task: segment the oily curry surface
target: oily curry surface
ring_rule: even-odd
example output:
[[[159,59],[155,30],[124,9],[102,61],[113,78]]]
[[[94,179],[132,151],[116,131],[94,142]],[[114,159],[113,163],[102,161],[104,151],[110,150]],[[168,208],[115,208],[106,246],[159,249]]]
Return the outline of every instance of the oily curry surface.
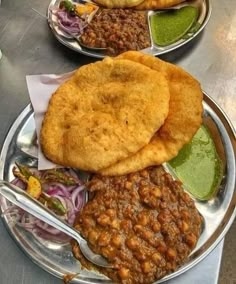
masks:
[[[151,283],[169,273],[173,272],[179,266],[185,262],[189,254],[195,246],[201,232],[202,219],[195,206],[194,202],[183,190],[179,181],[174,181],[170,175],[161,167],[152,167],[132,174],[116,177],[103,177],[96,174],[88,185],[90,192],[94,192],[92,198],[85,206],[77,218],[75,227],[87,240],[93,251],[106,257],[115,269],[106,269],[94,266],[83,257],[76,242],[72,242],[73,253],[80,261],[84,267],[98,270],[118,283]]]

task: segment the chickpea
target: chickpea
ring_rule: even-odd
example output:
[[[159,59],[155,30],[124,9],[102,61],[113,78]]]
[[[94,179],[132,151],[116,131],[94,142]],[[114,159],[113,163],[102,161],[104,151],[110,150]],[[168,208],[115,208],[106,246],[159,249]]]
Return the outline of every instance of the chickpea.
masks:
[[[145,261],[147,259],[147,255],[142,252],[143,251],[138,250],[136,251],[134,251],[133,254],[136,259],[140,261]]]
[[[127,279],[129,276],[129,269],[123,267],[119,269],[118,272],[119,277],[123,280],[123,279]]]
[[[156,198],[160,198],[162,195],[161,189],[157,187],[152,191],[152,196],[153,194]]]
[[[183,232],[187,232],[189,229],[189,224],[184,221],[182,222],[181,231]]]
[[[144,262],[143,262],[141,266],[142,268],[142,270],[145,274],[150,272],[152,268],[151,265],[151,263],[147,261],[146,261]]]
[[[125,184],[125,188],[129,190],[132,189],[132,182],[128,181],[126,181]]]
[[[99,236],[99,235],[96,231],[92,230],[91,230],[88,235],[88,239],[91,244],[95,245]]]
[[[147,170],[143,170],[141,171],[140,172],[140,176],[144,177],[148,177],[148,171]]]
[[[167,223],[171,221],[172,219],[171,215],[167,212],[160,212],[157,217],[157,218],[161,225],[162,224]]]
[[[126,245],[127,245],[129,249],[134,250],[139,246],[139,244],[138,240],[134,237],[131,238],[126,240]]]
[[[118,46],[121,50],[124,46],[124,44],[122,40],[121,39],[118,43]]]
[[[111,36],[110,34],[109,41],[113,42],[111,41],[115,41],[116,37],[115,38],[115,34],[112,34]]]
[[[102,247],[101,250],[103,255],[109,259],[111,259],[115,257],[116,253],[115,249],[112,247],[108,246],[106,247]]]
[[[95,46],[96,44],[96,40],[95,39],[91,39],[89,44],[92,46]]]
[[[154,233],[153,232],[149,230],[145,230],[142,234],[142,236],[145,240],[149,240],[153,238],[154,237]]]
[[[106,212],[107,215],[111,217],[111,218],[116,216],[116,211],[113,209],[107,209]]]
[[[150,188],[143,186],[145,187],[142,187],[139,191],[139,195],[140,193],[141,197],[147,197],[145,196],[149,195],[150,190],[148,189]]]
[[[125,232],[126,230],[126,232],[132,228],[132,224],[130,220],[122,220],[121,223],[121,227]]]
[[[166,265],[166,269],[169,270],[173,270],[175,266],[173,263],[169,262],[167,262]]]
[[[165,201],[160,203],[160,208],[162,209],[166,209],[167,207],[167,203]]]
[[[111,226],[113,228],[118,230],[120,227],[120,225],[118,219],[116,219],[112,221]]]
[[[195,220],[198,224],[202,222],[203,220],[201,216],[199,215],[198,214],[195,218]]]
[[[196,245],[197,240],[196,236],[192,233],[190,233],[186,236],[185,240],[189,247],[192,248]]]
[[[157,248],[158,252],[162,254],[166,252],[167,248],[165,243],[163,242],[161,242]]]
[[[140,180],[140,183],[139,183],[141,187],[142,187],[147,185],[147,180],[145,179]],[[130,49],[132,48],[129,48],[130,44],[131,43],[127,43],[128,48]]]
[[[114,235],[111,240],[112,244],[118,248],[120,248],[122,244],[122,240],[120,235]]]
[[[135,225],[134,227],[134,231],[137,232],[142,232],[144,228],[142,227],[144,226],[139,225]]]
[[[175,250],[171,248],[168,248],[166,253],[167,259],[171,261],[171,260],[175,260],[177,256],[177,254]]]
[[[106,42],[104,41],[102,41],[101,46],[102,48],[106,48],[107,46]]]
[[[151,257],[153,261],[157,264],[161,261],[162,257],[160,253],[156,252],[157,253],[154,253]]]
[[[99,224],[103,226],[105,226],[109,224],[110,223],[110,219],[109,216],[108,216],[105,214],[101,214],[97,219],[98,224]]]
[[[176,198],[172,193],[170,196],[171,203],[172,201],[173,203],[176,202]]]
[[[111,201],[108,199],[109,200],[105,200],[104,203],[105,206],[108,207],[111,205]]]
[[[180,218],[180,214],[177,209],[176,209],[172,211],[172,215],[177,219]]]
[[[141,33],[141,35],[139,35],[139,41],[144,41],[144,37]]]
[[[133,174],[132,179],[132,181],[138,181],[139,180],[139,176],[137,174]]]
[[[192,205],[193,201],[190,196],[186,193],[184,191],[182,198],[183,196],[183,200],[189,205]]]
[[[161,227],[159,222],[155,222],[152,226],[152,230],[156,233],[160,231]]]
[[[96,35],[92,30],[89,34],[90,37],[94,39],[95,37],[96,39]]]
[[[98,239],[98,245],[101,246],[107,246],[109,244],[110,240],[110,235],[108,233],[104,232],[102,233],[101,233]]]
[[[149,220],[148,216],[146,214],[142,213],[141,212],[138,223],[139,224],[143,226],[146,226],[148,224]]]
[[[88,217],[84,217],[86,218],[83,218],[83,225],[86,227],[91,227],[95,226],[95,221],[92,219]]]

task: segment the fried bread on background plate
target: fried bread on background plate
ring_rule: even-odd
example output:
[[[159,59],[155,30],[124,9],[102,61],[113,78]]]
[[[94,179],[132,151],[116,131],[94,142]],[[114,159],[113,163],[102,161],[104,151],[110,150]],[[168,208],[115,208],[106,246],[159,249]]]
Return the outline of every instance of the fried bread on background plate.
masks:
[[[145,0],[138,5],[132,8],[139,10],[154,10],[168,8],[179,4],[185,1],[186,0]]]
[[[139,63],[124,59],[105,58],[104,60],[79,68],[69,80],[62,84],[52,96],[42,125],[40,141],[44,155],[53,162],[64,166],[77,168],[90,171],[97,171],[107,167],[135,153],[148,143],[157,130],[162,126],[168,114],[169,108],[169,88],[167,80],[161,73]]]
[[[145,0],[94,0],[94,2],[98,4],[107,8],[127,8],[131,7],[136,6],[143,2]]]
[[[199,82],[181,68],[172,64],[163,61],[152,56],[143,54],[139,52],[132,51],[121,54],[117,59],[127,59],[134,62],[138,62],[160,72],[165,75],[169,83],[170,93],[170,101],[169,112],[164,124],[156,133],[149,144],[143,147],[141,150],[127,158],[122,160],[108,168],[100,171],[101,174],[106,175],[121,175],[143,169],[149,166],[161,164],[175,157],[183,146],[190,141],[202,123],[202,118],[203,108],[202,104],[203,96]]]

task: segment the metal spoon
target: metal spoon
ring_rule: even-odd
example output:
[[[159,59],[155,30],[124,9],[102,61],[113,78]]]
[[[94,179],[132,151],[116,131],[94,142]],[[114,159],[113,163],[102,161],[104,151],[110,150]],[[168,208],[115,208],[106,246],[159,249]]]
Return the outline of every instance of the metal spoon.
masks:
[[[81,251],[87,260],[99,266],[109,268],[113,267],[108,263],[106,259],[100,255],[93,253],[89,247],[86,240],[82,238],[78,232],[72,227],[67,224],[57,216],[57,215],[50,211],[38,201],[34,199],[23,190],[16,186],[6,181],[0,180],[0,193],[8,200],[39,219],[61,231],[76,240],[79,244]]]

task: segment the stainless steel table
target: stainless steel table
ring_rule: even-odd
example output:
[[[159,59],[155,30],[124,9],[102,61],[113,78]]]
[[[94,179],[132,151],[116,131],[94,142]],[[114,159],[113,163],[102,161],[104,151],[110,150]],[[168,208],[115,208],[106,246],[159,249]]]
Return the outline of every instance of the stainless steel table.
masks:
[[[3,57],[0,61],[0,145],[2,145],[5,136],[9,127],[19,113],[29,102],[25,79],[26,74],[53,73],[62,73],[72,70],[81,65],[94,61],[94,59],[86,57],[69,50],[56,41],[47,26],[46,20],[31,9],[33,8],[45,15],[49,0],[20,0],[3,0],[0,9],[0,47],[3,53]],[[204,32],[188,45],[176,51],[162,57],[165,60],[181,65],[198,79],[202,84],[202,88],[217,101],[229,116],[234,126],[236,126],[236,6],[236,0],[212,0],[213,10],[211,19]],[[0,284],[8,284],[63,283],[38,267],[25,256],[8,234],[0,220]],[[213,252],[199,264],[181,276],[169,282],[170,284],[185,283],[197,283],[212,284],[217,283],[223,246],[222,241]]]

